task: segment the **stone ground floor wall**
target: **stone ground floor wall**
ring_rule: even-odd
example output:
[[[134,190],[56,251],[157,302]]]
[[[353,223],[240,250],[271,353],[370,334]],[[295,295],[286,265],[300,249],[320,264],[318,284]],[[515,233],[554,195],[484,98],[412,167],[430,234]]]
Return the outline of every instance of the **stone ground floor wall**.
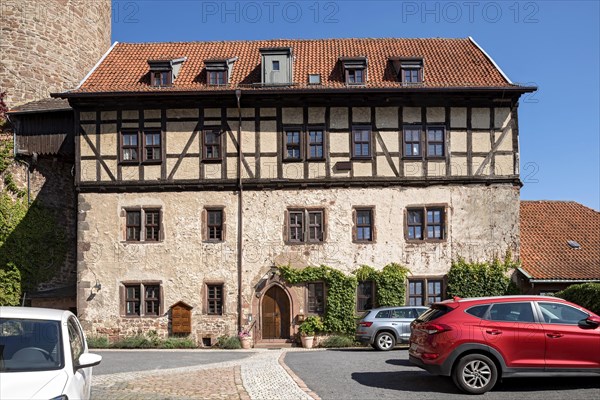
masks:
[[[271,285],[281,285],[289,298],[291,333],[296,332],[292,319],[300,309],[306,310],[305,288],[290,287],[275,281],[270,273],[272,266],[289,265],[299,268],[309,265],[329,265],[348,274],[364,263],[379,270],[392,261],[407,266],[415,277],[443,277],[456,257],[476,261],[502,257],[508,251],[518,254],[519,190],[511,185],[485,186],[444,186],[421,188],[363,188],[248,191],[243,194],[241,292],[242,323],[247,327],[260,325],[262,298]],[[191,336],[201,343],[214,342],[218,336],[238,334],[238,194],[230,192],[155,192],[150,193],[81,193],[78,198],[78,311],[86,332],[117,337],[152,331],[166,337],[171,331],[170,307],[181,301],[191,307]],[[405,236],[406,208],[434,205],[445,209],[445,239],[437,241],[409,241]],[[324,242],[319,244],[291,244],[287,241],[286,212],[290,209],[321,209],[324,213]],[[127,210],[160,209],[160,241],[129,242],[125,240]],[[156,315],[126,316],[124,285],[159,286],[160,305]],[[369,207],[373,208],[375,239],[372,243],[357,243],[352,239],[354,207]],[[206,208],[223,209],[223,241],[209,241],[206,236]],[[208,315],[208,285],[222,285],[222,311],[220,315]]]

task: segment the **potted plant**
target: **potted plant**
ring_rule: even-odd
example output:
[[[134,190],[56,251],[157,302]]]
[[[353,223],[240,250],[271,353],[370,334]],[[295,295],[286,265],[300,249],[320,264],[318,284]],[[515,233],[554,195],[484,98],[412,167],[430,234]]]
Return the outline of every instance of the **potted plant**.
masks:
[[[244,349],[250,349],[251,347],[251,336],[249,331],[244,330],[240,332],[239,332],[238,336],[242,347]]]
[[[319,316],[308,316],[300,326],[298,330],[301,336],[302,346],[306,348],[313,348],[314,335],[318,332],[323,331],[324,327],[322,320]]]

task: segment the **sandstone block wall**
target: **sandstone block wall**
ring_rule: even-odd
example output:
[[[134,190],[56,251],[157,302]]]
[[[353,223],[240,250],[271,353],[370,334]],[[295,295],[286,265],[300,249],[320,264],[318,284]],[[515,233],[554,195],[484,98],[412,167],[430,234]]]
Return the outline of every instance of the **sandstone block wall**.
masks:
[[[6,104],[12,107],[31,101],[47,97],[50,92],[58,92],[73,88],[79,83],[108,49],[111,42],[111,0],[3,0],[0,4],[0,89],[7,92]]]
[[[511,185],[471,186],[456,185],[421,188],[385,188],[248,191],[244,193],[242,289],[243,316],[250,314],[260,320],[260,299],[268,288],[258,285],[272,266],[289,264],[296,267],[325,264],[349,274],[360,265],[367,264],[379,269],[391,262],[398,262],[410,268],[413,276],[440,277],[448,271],[452,259],[460,256],[470,260],[489,260],[518,249],[519,191]],[[107,333],[113,336],[133,334],[149,329],[157,330],[161,335],[168,335],[169,307],[181,300],[192,306],[192,331],[198,340],[237,333],[237,194],[230,192],[208,192],[79,193],[78,240],[78,309],[86,331],[93,333]],[[428,204],[444,205],[447,213],[447,239],[440,242],[406,242],[404,234],[404,216],[407,207]],[[163,290],[163,314],[158,317],[123,317],[119,297],[119,287],[122,282],[159,281]],[[326,242],[321,244],[285,244],[285,210],[295,207],[314,207],[323,209],[326,216]],[[163,240],[157,243],[125,243],[123,210],[132,207],[161,207]],[[357,206],[372,206],[375,210],[376,242],[361,244],[352,243],[352,209]],[[225,240],[217,243],[204,242],[202,211],[206,206],[223,206],[225,216]],[[224,286],[224,311],[222,316],[206,315],[205,283],[222,282]],[[305,296],[289,287],[293,300],[293,310],[306,309]],[[103,287],[97,291],[92,288],[98,281]]]

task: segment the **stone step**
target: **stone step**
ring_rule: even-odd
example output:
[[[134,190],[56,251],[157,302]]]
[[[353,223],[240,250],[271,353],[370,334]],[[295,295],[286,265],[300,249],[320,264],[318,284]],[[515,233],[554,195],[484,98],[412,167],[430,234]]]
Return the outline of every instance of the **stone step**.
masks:
[[[266,340],[261,340],[254,344],[255,349],[256,348],[265,348],[269,349],[288,348],[297,347],[297,344],[295,343],[290,342],[284,339],[268,339]]]

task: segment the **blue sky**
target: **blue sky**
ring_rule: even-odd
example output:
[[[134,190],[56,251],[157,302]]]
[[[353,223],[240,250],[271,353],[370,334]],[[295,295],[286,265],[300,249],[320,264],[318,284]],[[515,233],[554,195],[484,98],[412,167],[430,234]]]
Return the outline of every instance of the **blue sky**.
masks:
[[[113,0],[112,41],[135,42],[240,40],[287,38],[390,37],[473,37],[497,63],[514,83],[539,86],[539,92],[521,98],[519,113],[521,157],[522,200],[573,200],[600,211],[600,1],[480,1],[472,0],[450,1],[297,1],[275,0],[256,1],[144,0]]]

